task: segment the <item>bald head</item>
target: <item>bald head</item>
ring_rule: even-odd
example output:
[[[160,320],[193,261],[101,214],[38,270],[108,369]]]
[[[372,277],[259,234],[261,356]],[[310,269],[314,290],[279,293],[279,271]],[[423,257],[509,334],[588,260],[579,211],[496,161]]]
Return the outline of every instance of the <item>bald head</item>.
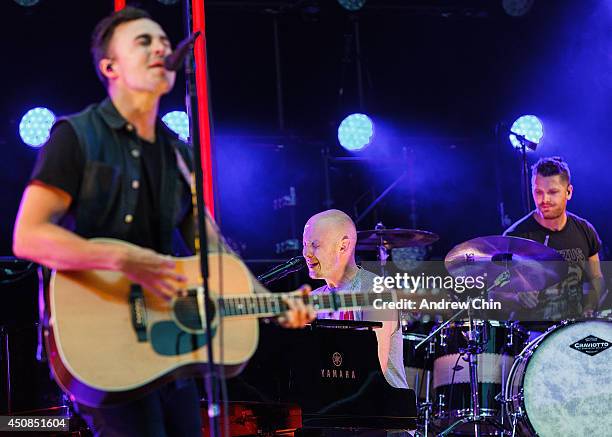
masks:
[[[351,218],[340,210],[330,209],[312,216],[306,223],[303,236],[303,254],[308,264],[310,277],[324,279],[330,275],[344,270],[349,263],[354,263],[355,244],[357,237],[355,225]]]
[[[353,249],[357,237],[355,225],[351,218],[345,213],[339,210],[331,209],[316,214],[309,219],[305,226],[305,230],[309,228],[316,228],[326,233],[330,237],[335,239],[348,238],[353,244]]]

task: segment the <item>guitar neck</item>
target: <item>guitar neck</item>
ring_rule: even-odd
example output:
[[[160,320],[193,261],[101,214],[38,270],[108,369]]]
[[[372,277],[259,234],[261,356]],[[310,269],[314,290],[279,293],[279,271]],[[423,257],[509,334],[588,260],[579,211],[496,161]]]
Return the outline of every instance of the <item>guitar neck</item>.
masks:
[[[285,299],[301,300],[307,305],[311,305],[317,313],[326,313],[341,310],[352,310],[372,307],[375,299],[386,301],[394,300],[395,296],[391,291],[381,293],[332,293],[303,295],[295,293],[262,293],[246,295],[233,295],[229,297],[218,297],[219,314],[224,317],[242,316],[265,317],[272,317],[280,315],[288,309]]]

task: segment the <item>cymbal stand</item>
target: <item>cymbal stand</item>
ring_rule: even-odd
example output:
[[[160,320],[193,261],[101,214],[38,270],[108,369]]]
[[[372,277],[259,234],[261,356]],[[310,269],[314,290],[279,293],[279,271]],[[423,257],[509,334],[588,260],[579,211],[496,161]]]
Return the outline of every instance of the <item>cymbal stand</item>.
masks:
[[[437,437],[444,437],[451,433],[457,427],[464,424],[472,423],[474,427],[474,437],[481,437],[481,425],[486,424],[494,428],[499,430],[501,435],[505,435],[505,429],[503,425],[493,418],[481,416],[480,412],[478,382],[478,365],[477,356],[483,352],[483,346],[488,342],[486,324],[482,324],[482,332],[478,335],[478,329],[472,318],[471,303],[472,298],[469,296],[467,309],[469,325],[468,338],[468,347],[461,352],[467,353],[470,375],[471,411],[469,415],[456,421],[440,433]],[[492,289],[507,281],[507,274],[505,272],[497,278],[492,286],[488,288],[487,293]]]
[[[387,248],[385,247],[383,234],[381,234],[379,238],[379,242],[377,250],[377,256],[380,263],[380,269],[381,269],[380,273],[383,278],[386,272],[385,268],[387,260],[389,256]],[[378,222],[374,229],[378,231],[386,229],[382,222]]]
[[[431,340],[442,330],[461,315],[467,311],[469,323],[468,346],[464,352],[468,354],[470,372],[471,406],[472,411],[470,415],[455,422],[450,426],[437,436],[442,437],[447,435],[454,429],[462,424],[474,422],[475,437],[480,437],[480,423],[487,423],[504,432],[504,425],[493,419],[480,416],[477,370],[478,366],[476,356],[482,352],[477,336],[472,328],[471,297],[468,297],[468,304],[467,308],[462,309],[456,313],[432,332],[415,346],[415,350],[427,343],[431,344]],[[495,278],[494,282],[486,291],[487,294],[496,287],[501,287],[507,284],[510,278],[510,271],[505,271]],[[426,397],[425,408],[424,428],[426,437],[429,427],[431,402],[429,400],[429,390],[427,390]],[[483,332],[487,333],[483,325]],[[429,374],[427,384],[429,385]]]
[[[427,365],[428,370],[426,370],[426,395],[425,402],[421,404],[421,408],[424,410],[423,425],[423,436],[428,437],[433,403],[431,402],[430,395],[431,369],[428,368],[432,366]],[[433,331],[425,338],[418,343],[415,347],[416,350],[425,344],[432,345],[432,340],[439,332],[464,313],[467,309],[462,309],[455,314]],[[429,360],[433,354],[433,350],[430,349],[427,360]]]
[[[429,349],[426,354],[425,363],[425,401],[418,404],[419,408],[418,407],[419,414],[423,419],[422,430],[423,428],[423,436],[428,437],[433,404],[430,397],[432,374],[431,367],[432,369],[433,351],[433,343],[429,342]],[[422,386],[417,383],[415,385],[415,389],[420,392]],[[417,400],[418,398],[418,392],[417,394]]]

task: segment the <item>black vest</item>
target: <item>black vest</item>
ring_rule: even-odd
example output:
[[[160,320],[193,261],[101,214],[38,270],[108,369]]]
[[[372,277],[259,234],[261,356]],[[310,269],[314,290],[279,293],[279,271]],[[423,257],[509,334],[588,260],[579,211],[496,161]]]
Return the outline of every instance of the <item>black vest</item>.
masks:
[[[83,238],[103,237],[126,240],[135,213],[141,176],[141,164],[142,146],[135,130],[118,112],[109,98],[100,103],[92,105],[79,113],[65,118],[74,129],[85,158],[85,168],[78,198],[74,199],[73,206],[62,223]],[[191,210],[191,197],[188,183],[185,179],[185,172],[180,170],[177,161],[182,160],[189,171],[193,168],[192,155],[188,146],[179,140],[158,120],[161,128],[156,131],[162,133],[161,144],[166,150],[162,153],[160,202],[162,206],[160,221],[160,252],[167,254],[185,254],[185,245],[177,228]]]

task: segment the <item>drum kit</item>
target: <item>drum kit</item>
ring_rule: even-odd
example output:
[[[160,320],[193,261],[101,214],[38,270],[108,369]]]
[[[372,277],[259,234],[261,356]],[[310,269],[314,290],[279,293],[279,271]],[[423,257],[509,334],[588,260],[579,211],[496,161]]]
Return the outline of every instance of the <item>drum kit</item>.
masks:
[[[565,320],[551,326],[542,334],[531,340],[527,325],[514,321],[502,322],[488,319],[468,306],[441,323],[437,323],[429,334],[404,332],[404,362],[409,385],[416,392],[420,416],[418,436],[526,436],[553,437],[575,435],[612,436],[612,416],[609,411],[612,400],[612,343],[612,320],[607,319]],[[451,276],[483,276],[494,279],[484,293],[501,288],[512,293],[540,290],[562,281],[567,276],[568,266],[557,251],[534,241],[515,237],[490,236],[473,239],[455,246],[443,260],[447,271]],[[389,250],[404,247],[429,245],[439,238],[431,232],[405,229],[385,229],[380,223],[375,230],[358,232],[357,250],[376,250],[384,273]],[[472,300],[475,296],[454,296],[458,299]]]

